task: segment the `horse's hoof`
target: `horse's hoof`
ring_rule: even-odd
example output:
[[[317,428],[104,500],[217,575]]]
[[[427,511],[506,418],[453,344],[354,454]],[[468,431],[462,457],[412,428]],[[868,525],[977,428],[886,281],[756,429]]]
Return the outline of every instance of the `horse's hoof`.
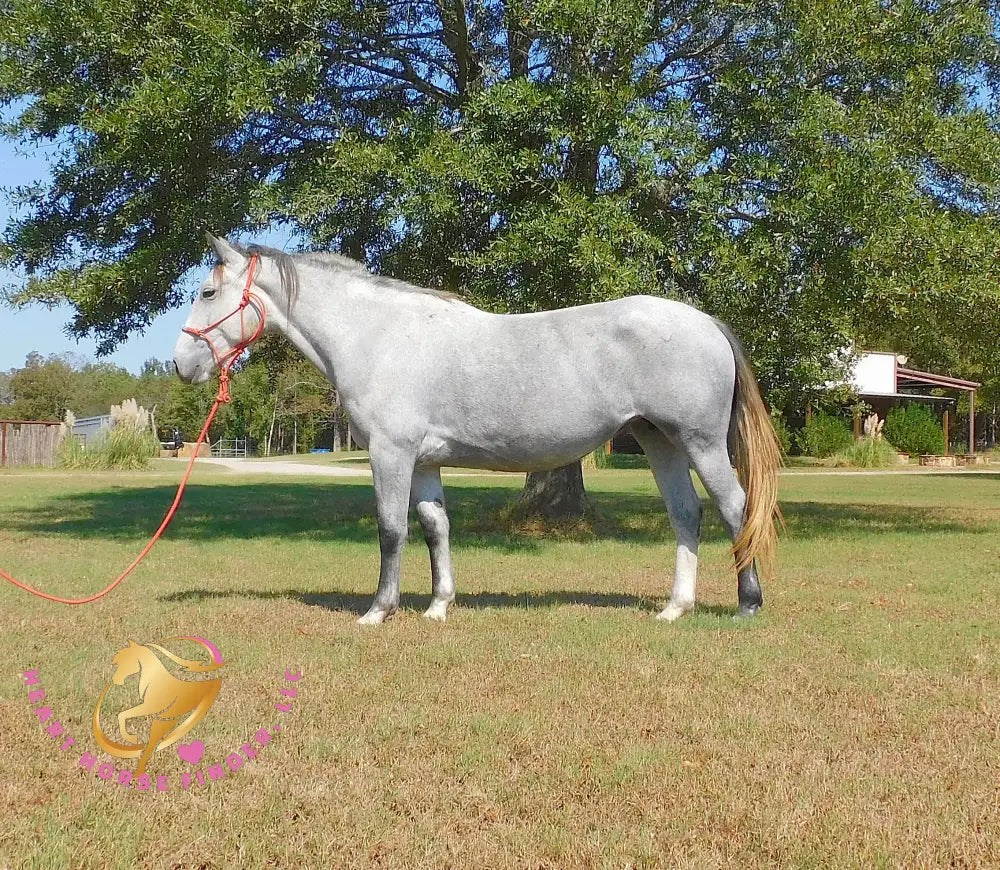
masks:
[[[449,602],[445,601],[433,601],[423,615],[427,619],[444,623],[447,618],[447,610]]]
[[[694,604],[684,605],[680,605],[670,601],[661,612],[657,614],[656,619],[662,621],[671,622],[675,621],[685,614],[694,610]]]
[[[763,605],[752,604],[754,605],[740,605],[736,613],[733,617],[734,620],[739,621],[745,620],[754,617]]]
[[[379,609],[373,608],[357,620],[357,624],[362,625],[378,625],[383,623],[392,613]]]

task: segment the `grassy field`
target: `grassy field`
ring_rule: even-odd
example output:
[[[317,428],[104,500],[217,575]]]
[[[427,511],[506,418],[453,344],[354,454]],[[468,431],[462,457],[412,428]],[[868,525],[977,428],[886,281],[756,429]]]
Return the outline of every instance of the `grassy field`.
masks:
[[[430,598],[427,551],[415,533],[403,564],[404,611],[379,630],[354,625],[373,595],[378,559],[370,482],[359,480],[251,477],[200,468],[178,520],[146,563],[115,593],[94,606],[67,609],[0,587],[4,630],[0,639],[0,867],[325,867],[983,867],[1000,865],[1000,636],[996,626],[1000,546],[1000,479],[995,475],[869,476],[799,474],[782,477],[782,501],[788,523],[777,577],[764,585],[766,608],[751,624],[734,624],[735,584],[717,516],[708,512],[697,613],[671,626],[654,621],[674,562],[672,538],[648,471],[593,471],[587,482],[602,518],[595,533],[555,541],[497,530],[492,519],[519,484],[516,478],[453,479],[449,486],[459,598],[447,625],[429,624],[418,615]],[[97,697],[111,675],[110,657],[128,640],[153,641],[172,635],[201,635],[218,644],[228,662],[218,702],[196,730],[210,764],[277,722],[282,732],[256,759],[216,783],[182,791],[176,783],[189,766],[171,748],[154,756],[151,771],[171,778],[168,792],[143,792],[105,782],[79,766],[80,752],[96,749],[89,724]],[[48,590],[77,595],[99,588],[133,557],[169,502],[180,466],[132,475],[47,472],[0,474],[0,567]],[[37,667],[48,703],[79,744],[64,752],[39,724],[19,673]],[[286,666],[305,672],[290,713],[274,711]]]

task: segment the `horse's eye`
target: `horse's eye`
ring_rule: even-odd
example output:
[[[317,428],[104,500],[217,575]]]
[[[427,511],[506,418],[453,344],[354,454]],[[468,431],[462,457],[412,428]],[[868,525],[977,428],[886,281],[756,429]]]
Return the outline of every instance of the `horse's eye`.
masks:
[[[216,288],[206,288],[202,293],[202,298],[206,299],[210,299],[214,297],[216,293]]]

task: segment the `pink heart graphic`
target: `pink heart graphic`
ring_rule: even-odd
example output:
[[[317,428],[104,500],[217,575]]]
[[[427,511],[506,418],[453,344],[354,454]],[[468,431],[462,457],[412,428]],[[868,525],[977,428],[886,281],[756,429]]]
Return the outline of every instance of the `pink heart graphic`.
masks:
[[[202,757],[204,752],[204,743],[199,740],[195,740],[188,744],[182,744],[178,746],[177,752],[181,760],[194,764],[198,763]]]

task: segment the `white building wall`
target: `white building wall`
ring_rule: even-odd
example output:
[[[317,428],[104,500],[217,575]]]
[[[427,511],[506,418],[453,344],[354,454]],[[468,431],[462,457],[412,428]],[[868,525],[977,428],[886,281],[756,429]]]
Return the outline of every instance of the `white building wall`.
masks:
[[[103,415],[94,417],[80,418],[75,421],[73,428],[73,434],[79,437],[82,437],[85,443],[104,429],[110,428],[111,424],[111,415]]]
[[[877,353],[869,352],[861,355],[852,368],[849,377],[849,381],[859,393],[868,394],[892,394],[896,392],[895,374],[896,366],[894,353]]]

